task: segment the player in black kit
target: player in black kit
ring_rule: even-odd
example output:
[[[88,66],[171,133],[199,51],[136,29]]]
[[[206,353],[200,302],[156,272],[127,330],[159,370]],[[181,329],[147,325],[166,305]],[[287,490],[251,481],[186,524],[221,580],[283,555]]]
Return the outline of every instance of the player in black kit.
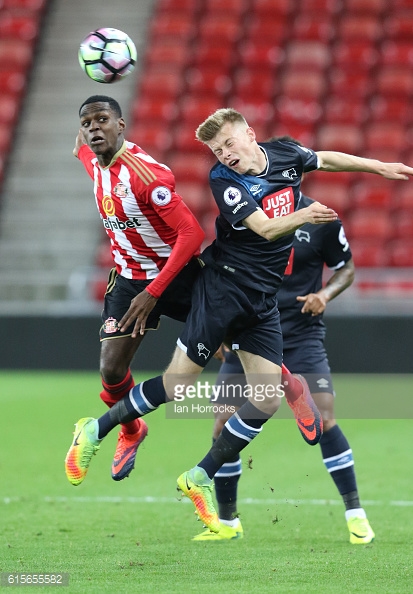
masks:
[[[290,256],[284,275],[284,280],[277,294],[283,338],[283,361],[291,372],[302,374],[308,383],[314,400],[323,417],[324,433],[319,443],[326,468],[331,475],[344,502],[346,510],[345,515],[352,544],[366,544],[373,541],[374,535],[359,500],[352,451],[347,440],[335,420],[334,407],[334,395],[328,359],[324,346],[325,330],[323,314],[328,302],[350,286],[354,278],[354,265],[349,244],[340,220],[319,227],[308,223],[296,231]],[[208,541],[229,540],[243,537],[243,529],[237,512],[237,487],[242,471],[241,460],[238,454],[234,459],[223,465],[214,478],[221,528],[218,534],[207,530],[194,537],[194,541]],[[224,350],[225,361],[222,365],[216,381],[217,392],[215,420],[213,438],[217,438],[230,415],[227,411],[243,405],[242,398],[236,398],[237,392],[226,387],[245,384],[241,362],[233,351]],[[323,288],[322,279],[324,264],[335,272]],[[309,206],[313,200],[302,194],[299,200],[298,209]],[[289,136],[277,139],[300,144]]]
[[[361,171],[379,174],[390,179],[407,180],[413,169],[400,163],[386,163],[331,151],[318,152],[287,142],[258,143],[254,131],[238,111],[231,109],[219,109],[197,128],[197,138],[211,149],[219,161],[210,172],[210,185],[220,211],[216,225],[216,240],[200,255],[205,265],[194,284],[191,309],[171,362],[164,374],[143,382],[135,387],[98,420],[90,418],[72,443],[72,448],[81,447],[80,456],[86,472],[92,458],[102,439],[119,424],[148,414],[167,401],[174,400],[178,389],[190,387],[192,392],[195,380],[223,342],[237,351],[251,389],[251,396],[227,422],[212,447],[198,465],[178,477],[178,488],[191,499],[201,520],[212,532],[219,532],[221,526],[212,501],[212,479],[223,464],[230,461],[260,433],[265,423],[277,410],[281,401],[282,334],[276,296],[290,255],[295,231],[307,223],[324,224],[337,220],[337,214],[331,209],[317,202],[296,211],[300,195],[300,183],[303,172],[319,169],[325,171]],[[133,312],[127,312],[120,322],[121,330],[126,328],[134,321]],[[185,445],[190,446],[190,436],[185,436]],[[140,329],[135,327],[133,335],[137,335]]]

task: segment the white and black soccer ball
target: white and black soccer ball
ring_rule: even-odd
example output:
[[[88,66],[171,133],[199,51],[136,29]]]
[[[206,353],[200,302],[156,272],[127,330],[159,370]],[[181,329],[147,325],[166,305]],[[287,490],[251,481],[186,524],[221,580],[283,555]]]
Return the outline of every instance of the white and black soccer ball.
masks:
[[[117,29],[111,28],[100,28],[88,34],[81,44],[79,49],[78,56],[80,65],[85,73],[96,82],[108,84],[121,80],[131,73],[134,69],[137,57],[137,52],[135,44],[127,34]]]

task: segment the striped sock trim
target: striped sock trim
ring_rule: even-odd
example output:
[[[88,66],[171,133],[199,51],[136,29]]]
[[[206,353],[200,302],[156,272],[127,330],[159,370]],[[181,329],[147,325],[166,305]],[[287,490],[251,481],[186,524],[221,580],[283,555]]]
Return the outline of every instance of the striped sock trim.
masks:
[[[141,417],[152,411],[156,409],[157,407],[153,405],[148,401],[143,392],[144,381],[131,389],[129,393],[129,399],[134,409],[138,412]]]
[[[241,460],[237,461],[223,464],[216,474],[215,473],[215,478],[220,478],[238,476],[242,475],[242,467]]]
[[[255,428],[248,425],[239,417],[238,413],[234,413],[230,418],[225,424],[225,426],[229,432],[238,437],[250,443],[261,431],[263,427]]]
[[[354,465],[354,461],[352,452],[351,448],[338,455],[322,459],[329,473],[349,467]]]

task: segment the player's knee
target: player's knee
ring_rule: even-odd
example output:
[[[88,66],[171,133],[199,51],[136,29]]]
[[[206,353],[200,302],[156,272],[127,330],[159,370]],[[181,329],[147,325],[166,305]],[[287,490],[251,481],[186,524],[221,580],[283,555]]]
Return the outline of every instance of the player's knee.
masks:
[[[106,384],[113,385],[120,383],[124,379],[127,372],[128,368],[124,368],[123,366],[111,361],[106,360],[101,362],[100,367],[100,373],[103,380]]]

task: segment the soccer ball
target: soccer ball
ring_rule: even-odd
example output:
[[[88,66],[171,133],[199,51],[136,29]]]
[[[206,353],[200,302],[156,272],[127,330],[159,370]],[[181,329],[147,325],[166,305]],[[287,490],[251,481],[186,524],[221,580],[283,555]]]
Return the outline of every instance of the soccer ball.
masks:
[[[112,28],[100,28],[90,33],[81,43],[78,54],[79,63],[84,72],[93,80],[100,83],[112,83],[121,80],[133,71],[137,57],[137,51],[134,43],[127,34],[119,30]]]

